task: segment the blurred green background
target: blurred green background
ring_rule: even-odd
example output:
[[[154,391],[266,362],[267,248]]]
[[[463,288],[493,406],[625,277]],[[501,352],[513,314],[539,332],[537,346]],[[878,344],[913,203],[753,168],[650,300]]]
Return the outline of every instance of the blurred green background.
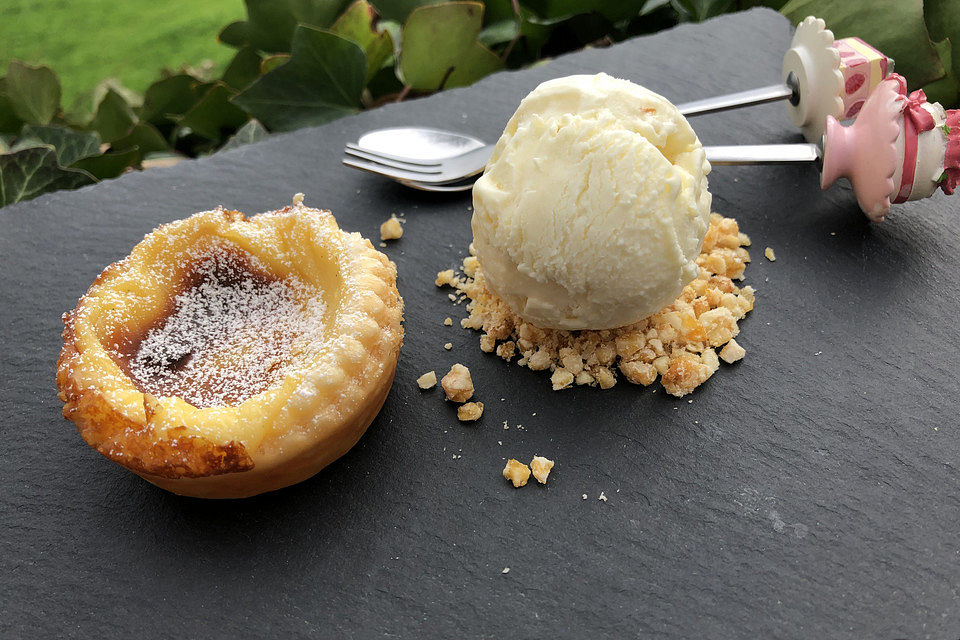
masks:
[[[54,69],[59,75],[63,91],[63,102],[68,105],[107,77],[115,77],[132,90],[142,92],[158,77],[160,68],[179,68],[183,65],[197,66],[208,60],[222,65],[231,58],[233,51],[217,42],[216,36],[223,26],[245,16],[243,0],[0,0],[0,69],[6,70],[10,59],[17,58],[32,64],[44,64]]]

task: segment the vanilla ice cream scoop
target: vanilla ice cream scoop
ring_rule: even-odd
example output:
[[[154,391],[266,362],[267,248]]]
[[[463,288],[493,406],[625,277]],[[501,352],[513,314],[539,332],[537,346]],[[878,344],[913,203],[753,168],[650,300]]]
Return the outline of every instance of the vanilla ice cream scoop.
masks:
[[[637,322],[671,303],[700,271],[696,263],[708,225],[711,201],[706,176],[711,169],[697,136],[675,106],[661,96],[631,82],[602,74],[569,76],[542,83],[522,101],[499,140],[484,174],[473,187],[474,210],[472,224],[475,246],[489,288],[523,318],[539,327],[569,329],[607,329]]]

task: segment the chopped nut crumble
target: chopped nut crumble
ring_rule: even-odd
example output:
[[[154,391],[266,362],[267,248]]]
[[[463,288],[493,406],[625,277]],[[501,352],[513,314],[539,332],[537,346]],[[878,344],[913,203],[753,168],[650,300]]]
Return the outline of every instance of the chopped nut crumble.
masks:
[[[530,463],[530,467],[533,475],[540,484],[545,484],[550,473],[555,464],[554,461],[541,456],[535,456]]]
[[[399,219],[393,214],[390,219],[381,224],[380,229],[381,240],[392,240],[401,238],[403,234],[403,228]]]
[[[468,368],[458,363],[453,365],[448,373],[441,379],[441,385],[445,392],[447,398],[454,402],[461,403],[465,402],[471,398],[474,392],[474,387],[470,373]]]
[[[483,412],[484,406],[482,402],[469,402],[460,406],[457,411],[458,419],[465,422],[478,420],[481,416]]]
[[[503,474],[504,478],[511,482],[515,488],[525,486],[532,472],[529,467],[515,459],[509,459],[503,470]]]
[[[425,390],[432,388],[436,385],[437,379],[435,371],[430,371],[420,376],[416,381],[420,389]]]
[[[473,255],[464,260],[464,279],[450,270],[438,273],[437,286],[449,285],[468,296],[469,317],[461,321],[462,327],[481,331],[480,346],[484,352],[494,352],[504,360],[516,362],[533,370],[549,371],[552,388],[559,391],[575,384],[610,388],[617,383],[617,370],[629,383],[651,385],[659,375],[667,392],[679,397],[687,394],[711,377],[720,367],[716,349],[726,348],[739,332],[738,321],[753,309],[755,298],[752,286],[738,287],[733,280],[741,279],[750,257],[746,248],[750,238],[740,232],[736,220],[711,213],[710,223],[697,264],[701,267],[699,276],[684,288],[677,300],[659,312],[637,323],[611,330],[568,331],[538,328],[515,315],[506,304],[486,287],[482,263]],[[732,357],[740,346],[733,343],[725,353]]]

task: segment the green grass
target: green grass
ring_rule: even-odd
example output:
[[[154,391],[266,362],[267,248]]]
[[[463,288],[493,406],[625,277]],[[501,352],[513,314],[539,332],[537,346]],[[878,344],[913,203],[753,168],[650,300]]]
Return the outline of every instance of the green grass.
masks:
[[[209,59],[222,67],[230,58],[234,50],[216,41],[216,33],[229,22],[246,17],[241,0],[0,0],[0,75],[4,75],[10,58],[18,58],[34,64],[47,64],[59,75],[63,88],[63,104],[68,107],[75,99],[105,78],[115,77],[132,90],[141,92],[158,76],[163,67],[178,68],[185,64],[196,66]]]

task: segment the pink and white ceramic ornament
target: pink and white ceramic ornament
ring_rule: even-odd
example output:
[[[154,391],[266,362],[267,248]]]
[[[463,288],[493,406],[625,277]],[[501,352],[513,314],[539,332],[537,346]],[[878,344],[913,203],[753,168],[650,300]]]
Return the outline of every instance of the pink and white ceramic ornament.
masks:
[[[850,181],[861,208],[872,221],[882,222],[893,204],[930,197],[939,189],[951,195],[960,182],[960,113],[956,110],[945,111],[939,103],[928,103],[922,91],[908,93],[905,79],[895,73],[880,83],[864,104],[854,124],[844,127],[834,116],[827,116],[823,143],[823,166],[820,185],[826,190],[838,177],[847,177]]]
[[[792,122],[801,129],[806,139],[811,142],[819,141],[824,132],[827,116],[842,120],[856,117],[874,88],[893,71],[894,61],[859,38],[847,38],[835,40],[833,32],[827,28],[823,20],[810,15],[797,26],[790,48],[784,56],[782,74],[784,83],[797,85],[796,99],[790,101],[789,114]]]

